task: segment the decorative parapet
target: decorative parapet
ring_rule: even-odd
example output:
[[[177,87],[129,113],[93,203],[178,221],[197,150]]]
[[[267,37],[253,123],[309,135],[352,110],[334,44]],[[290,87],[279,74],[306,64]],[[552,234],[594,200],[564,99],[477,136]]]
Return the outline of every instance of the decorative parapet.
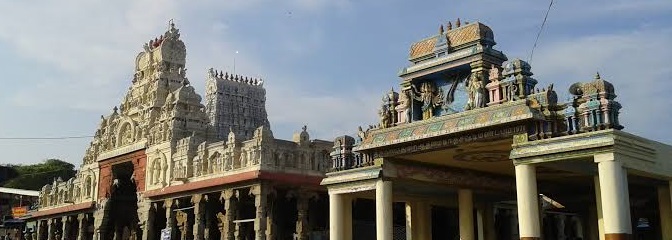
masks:
[[[208,71],[208,73],[207,77],[210,79],[214,79],[224,81],[228,81],[233,82],[255,86],[263,87],[263,85],[264,81],[262,79],[258,79],[250,77],[231,74],[227,72],[219,71],[215,70],[211,67]]]
[[[42,187],[39,193],[39,204],[38,211],[53,209],[76,204],[95,201],[97,198],[97,189],[98,183],[97,177],[98,175],[97,168],[92,165],[85,165],[78,171],[74,177],[64,181],[59,177],[50,184],[48,184]]]

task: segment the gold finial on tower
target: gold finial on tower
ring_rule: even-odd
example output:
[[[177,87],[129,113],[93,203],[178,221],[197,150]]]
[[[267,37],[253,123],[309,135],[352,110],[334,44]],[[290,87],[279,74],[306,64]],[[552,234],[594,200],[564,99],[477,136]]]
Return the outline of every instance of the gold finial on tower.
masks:
[[[600,72],[596,72],[595,78],[596,80],[601,79],[601,77],[599,73]]]
[[[457,18],[456,22],[456,26],[458,29],[461,25],[461,23],[460,18]]]
[[[444,28],[442,24],[441,23],[439,30],[439,34],[443,34],[444,32]]]
[[[452,30],[452,23],[449,21],[448,20],[447,26],[447,30]]]

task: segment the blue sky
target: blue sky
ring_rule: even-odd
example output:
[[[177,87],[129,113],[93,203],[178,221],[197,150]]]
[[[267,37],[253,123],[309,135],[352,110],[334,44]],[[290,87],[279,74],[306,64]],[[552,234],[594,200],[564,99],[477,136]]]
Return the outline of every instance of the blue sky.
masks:
[[[306,123],[312,137],[330,140],[336,135],[354,132],[357,126],[374,123],[380,96],[392,87],[398,88],[397,71],[407,65],[408,46],[413,42],[436,33],[440,24],[460,18],[464,21],[479,21],[493,28],[497,45],[510,58],[527,59],[549,1],[494,0],[442,1],[358,0],[234,0],[222,1],[76,0],[46,1],[0,1],[0,69],[3,86],[0,90],[0,137],[47,137],[93,135],[101,114],[108,114],[119,102],[130,85],[134,58],[144,43],[164,32],[169,19],[174,18],[187,46],[188,78],[202,95],[205,73],[209,67],[232,72],[234,56],[237,73],[264,78],[267,91],[267,109],[275,137],[288,139]],[[672,0],[594,0],[556,0],[532,61],[532,71],[542,87],[554,82],[556,91],[564,97],[571,83],[591,80],[596,71],[615,85],[619,100],[623,106],[621,119],[626,131],[667,143],[672,143],[671,114],[672,70],[669,59],[672,54]],[[31,163],[54,157],[79,164],[90,139],[70,140],[0,140],[1,163]]]

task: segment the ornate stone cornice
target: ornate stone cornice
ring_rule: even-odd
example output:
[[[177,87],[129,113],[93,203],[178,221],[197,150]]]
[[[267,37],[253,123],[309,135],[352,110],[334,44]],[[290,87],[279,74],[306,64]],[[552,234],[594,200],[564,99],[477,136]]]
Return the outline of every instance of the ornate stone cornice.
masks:
[[[422,121],[415,122],[394,127],[374,130],[368,134],[362,145],[353,150],[367,152],[368,150],[397,144],[413,142],[417,140],[422,140],[434,137],[456,134],[476,129],[508,124],[520,121],[535,119],[544,119],[539,113],[526,105],[526,101],[514,101],[505,104],[437,117]]]

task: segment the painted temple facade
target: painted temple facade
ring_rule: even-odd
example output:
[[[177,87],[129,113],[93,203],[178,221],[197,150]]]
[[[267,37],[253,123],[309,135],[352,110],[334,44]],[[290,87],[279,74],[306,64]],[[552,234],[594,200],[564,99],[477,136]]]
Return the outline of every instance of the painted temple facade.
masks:
[[[40,190],[40,208],[27,218],[37,222],[37,230],[26,237],[41,240],[109,240],[158,239],[162,236],[168,236],[172,239],[307,239],[326,235],[327,223],[316,216],[326,216],[328,205],[325,189],[319,185],[328,165],[333,142],[311,139],[305,126],[290,140],[274,139],[265,111],[265,91],[262,80],[225,73],[212,69],[208,70],[206,82],[206,105],[190,84],[186,74],[186,48],[178,30],[172,23],[165,33],[147,43],[135,59],[134,75],[129,89],[119,106],[114,107],[111,114],[102,116],[94,137],[86,151],[80,170],[74,178],[65,181],[58,179]]]
[[[533,77],[532,66],[523,60],[509,58],[495,47],[494,31],[482,23],[457,22],[441,26],[437,34],[411,44],[408,65],[399,72],[400,84],[382,95],[377,123],[358,129],[354,136],[338,136],[332,141],[311,139],[305,126],[289,140],[274,139],[265,107],[265,89],[262,80],[208,69],[204,100],[189,83],[186,72],[186,47],[177,28],[171,24],[165,33],[145,44],[135,60],[134,76],[127,94],[108,116],[103,116],[76,176],[67,180],[57,179],[40,190],[40,207],[27,218],[37,222],[37,230],[26,237],[36,240],[73,240],[188,239],[283,240],[287,239],[378,240],[406,239],[421,240],[537,240],[672,239],[672,160],[672,146],[627,133],[619,121],[620,108],[613,85],[598,74],[564,88],[572,97],[568,102],[560,102],[554,84],[543,85]]]
[[[332,154],[332,169],[321,183],[329,190],[330,240],[375,239],[381,240],[404,239],[423,240],[440,239],[483,240],[539,239],[556,240],[672,239],[672,213],[670,195],[672,172],[672,147],[625,132],[619,121],[620,105],[617,101],[614,86],[599,75],[569,86],[570,102],[560,102],[554,84],[542,85],[534,78],[530,64],[518,59],[509,59],[495,47],[494,33],[489,27],[479,22],[463,23],[459,20],[440,27],[437,34],[414,43],[410,46],[409,65],[399,72],[400,81],[399,92],[392,90],[384,94],[378,112],[379,122],[365,129],[359,128],[355,136],[340,136],[335,139]]]

